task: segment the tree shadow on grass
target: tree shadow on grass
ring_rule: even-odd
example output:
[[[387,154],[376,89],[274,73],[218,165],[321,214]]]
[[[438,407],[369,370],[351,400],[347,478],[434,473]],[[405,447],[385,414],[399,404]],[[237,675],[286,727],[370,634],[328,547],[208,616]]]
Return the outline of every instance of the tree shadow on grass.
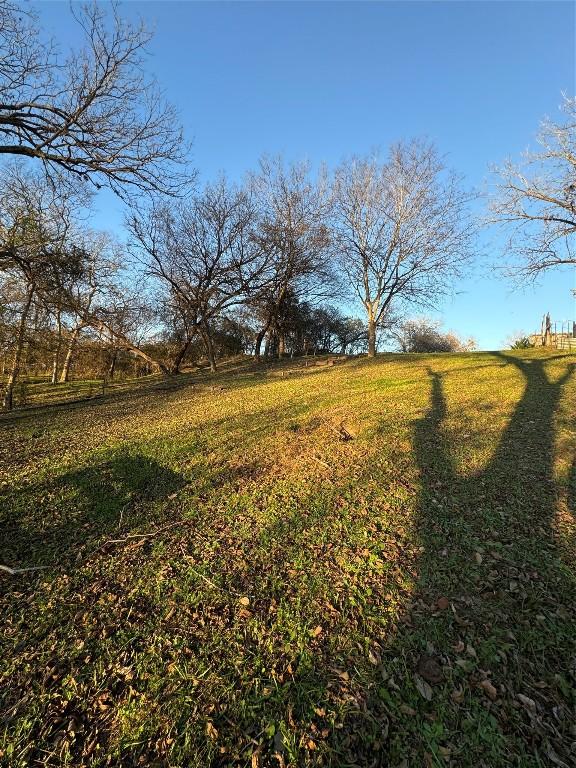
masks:
[[[458,474],[455,451],[444,429],[448,411],[442,374],[430,370],[431,401],[429,410],[415,426],[414,449],[421,480],[411,536],[421,545],[417,558],[404,557],[400,548],[392,558],[384,533],[372,529],[362,545],[361,528],[370,529],[369,516],[338,531],[337,513],[321,520],[323,509],[300,510],[279,519],[266,533],[275,570],[298,559],[298,550],[312,549],[316,556],[305,573],[295,573],[284,582],[267,579],[260,616],[270,615],[270,598],[295,606],[303,594],[312,600],[321,632],[315,638],[314,613],[303,606],[313,637],[301,640],[301,651],[279,663],[278,655],[269,659],[280,673],[260,683],[273,692],[265,703],[259,693],[248,694],[246,717],[236,719],[237,743],[248,734],[256,740],[267,721],[275,724],[275,739],[261,741],[260,765],[401,766],[441,765],[498,768],[509,766],[570,765],[573,760],[573,719],[576,647],[576,580],[568,570],[553,522],[559,505],[554,477],[555,415],[573,366],[554,382],[546,374],[547,359],[522,360],[501,354],[502,365],[515,365],[524,377],[525,388],[489,462],[471,477]],[[363,561],[361,578],[338,572],[341,559]],[[378,552],[379,543],[388,562],[380,577],[365,561]],[[386,603],[400,596],[405,608],[386,626]],[[244,586],[248,592],[267,570],[260,557]],[[415,584],[410,590],[401,590],[402,572],[414,574]],[[212,766],[236,765],[227,751]],[[230,727],[214,713],[215,722],[223,730]],[[326,593],[326,583],[333,578],[333,594]],[[322,583],[315,596],[312,584],[315,579]],[[259,612],[258,598],[252,608]]]
[[[422,551],[414,559],[402,552],[413,532],[397,544],[396,518],[386,527],[386,513],[374,524],[367,484],[381,481],[380,498],[390,493],[386,479],[370,461],[348,488],[317,485],[308,497],[282,507],[260,541],[251,533],[241,540],[223,536],[219,514],[198,544],[178,540],[169,558],[169,541],[157,565],[169,565],[173,577],[164,588],[178,608],[176,616],[152,590],[143,608],[122,595],[119,647],[124,655],[121,669],[140,663],[144,672],[130,683],[148,697],[131,701],[141,736],[123,744],[122,765],[220,766],[358,766],[436,765],[537,768],[555,757],[569,766],[570,660],[575,650],[569,623],[574,615],[575,587],[562,563],[551,526],[556,502],[552,468],[555,411],[570,372],[554,383],[548,380],[542,359],[525,362],[502,355],[502,361],[519,367],[527,386],[489,464],[472,478],[460,477],[444,427],[447,411],[442,375],[431,371],[431,406],[415,427],[414,447],[421,481],[414,525]],[[126,473],[114,468],[109,510],[101,514],[115,526],[127,495]],[[109,702],[102,715],[95,704],[87,716],[88,744],[98,723],[99,732],[113,733],[112,725],[102,722],[114,708]],[[81,475],[81,492],[92,511],[102,508],[91,489],[95,475]],[[439,682],[426,683],[431,659],[441,669]],[[219,553],[204,572],[208,544]],[[232,422],[239,435],[249,427],[249,418]],[[430,702],[416,688],[417,679],[429,685]],[[123,696],[106,680],[110,702]],[[113,587],[120,595],[132,584],[130,579]],[[159,483],[164,497],[171,486],[170,477]],[[454,608],[441,609],[437,601],[443,596]],[[250,596],[247,610],[237,598],[243,593]],[[482,684],[487,680],[494,689],[494,702]],[[276,415],[265,412],[265,422],[278,424]],[[66,547],[71,558],[77,544],[71,539]],[[43,735],[43,745],[52,744],[52,731]],[[152,490],[145,480],[135,494]],[[297,407],[282,420],[301,414]],[[45,711],[34,720],[40,729]],[[157,641],[156,655],[148,648]]]
[[[0,561],[13,567],[64,565],[92,548],[108,534],[124,535],[145,521],[153,524],[153,506],[184,486],[183,477],[144,455],[120,451],[108,458],[81,469],[3,493],[1,498],[3,539],[0,548]]]
[[[442,375],[429,370],[432,388],[430,410],[415,429],[415,453],[422,480],[416,526],[424,549],[419,562],[418,606],[411,614],[412,637],[398,635],[395,643],[425,675],[427,661],[441,678],[422,688],[432,699],[421,706],[421,713],[435,724],[435,730],[422,723],[422,742],[435,759],[441,759],[442,737],[477,730],[474,738],[466,738],[467,753],[458,755],[458,744],[449,745],[459,765],[509,765],[507,755],[524,755],[525,765],[539,765],[555,759],[570,763],[572,711],[575,701],[570,671],[576,652],[576,581],[564,563],[554,527],[558,498],[554,477],[555,415],[564,387],[573,373],[573,365],[555,382],[546,376],[546,359],[523,360],[498,353],[502,359],[518,368],[525,380],[525,390],[487,466],[471,477],[459,476],[444,427],[447,411]],[[435,701],[451,688],[455,695],[441,711],[435,710]]]

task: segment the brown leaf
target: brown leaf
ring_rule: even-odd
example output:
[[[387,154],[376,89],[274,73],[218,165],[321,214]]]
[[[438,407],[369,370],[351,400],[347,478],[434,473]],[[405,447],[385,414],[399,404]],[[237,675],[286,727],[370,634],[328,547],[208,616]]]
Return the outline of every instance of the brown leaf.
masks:
[[[518,699],[523,705],[529,709],[534,710],[536,709],[536,705],[534,700],[522,694],[517,694]]]
[[[206,733],[210,739],[215,740],[213,741],[217,740],[218,736],[218,731],[211,721],[208,721],[206,725]]]
[[[422,696],[422,697],[428,701],[432,700],[433,692],[431,686],[419,675],[414,675],[414,679],[416,687],[418,691]]]
[[[496,700],[498,694],[497,690],[493,684],[487,679],[480,681],[480,686],[483,690],[486,695],[492,700]]]
[[[244,596],[240,598],[239,598],[238,602],[243,606],[247,607],[248,606],[250,605],[250,601],[248,597]]]
[[[449,608],[450,604],[449,599],[443,596],[437,600],[437,606],[439,610],[445,610]]]
[[[475,558],[476,563],[479,565],[482,563],[483,559],[482,555],[480,552],[476,552],[474,556]]]
[[[461,703],[464,699],[464,690],[461,688],[457,688],[452,692],[451,697],[452,700],[457,703]]]
[[[314,628],[315,629],[310,630],[310,635],[314,637],[318,637],[321,633],[322,635],[323,628],[319,625]]]

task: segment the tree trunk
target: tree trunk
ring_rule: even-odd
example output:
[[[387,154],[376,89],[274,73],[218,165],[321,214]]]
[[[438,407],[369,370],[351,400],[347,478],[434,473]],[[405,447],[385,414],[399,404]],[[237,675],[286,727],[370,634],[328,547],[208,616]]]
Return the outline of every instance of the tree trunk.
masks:
[[[263,340],[267,330],[267,325],[262,330],[258,332],[255,341],[255,358],[257,362],[261,362],[261,348]]]
[[[60,359],[62,343],[62,330],[60,314],[58,311],[57,320],[58,334],[56,347],[53,354],[53,359],[51,379],[51,385],[56,385],[58,381],[58,376],[60,365]]]
[[[68,342],[65,358],[60,377],[60,383],[67,383],[69,379],[69,374],[74,350],[75,344],[80,332],[80,327],[77,326],[72,332]]]
[[[192,341],[189,337],[181,347],[174,359],[170,368],[170,372],[175,375],[180,373],[180,367],[189,348]]]
[[[375,357],[376,353],[376,324],[373,316],[369,313],[368,322],[368,357]]]
[[[126,337],[121,334],[116,332],[107,324],[100,320],[89,315],[86,315],[86,323],[101,331],[106,331],[111,337],[119,341],[119,346],[133,353],[147,362],[156,370],[160,370],[165,375],[169,376],[170,372],[165,364],[153,358],[138,347],[130,342]]]
[[[211,372],[217,372],[217,368],[214,347],[209,327],[207,323],[204,323],[202,329],[202,337],[204,342],[206,354],[210,365]]]
[[[271,318],[269,316],[263,328],[259,331],[256,337],[255,344],[255,358],[257,362],[261,362],[261,349],[262,343],[267,334],[270,327],[271,322]],[[266,343],[265,348],[264,356],[267,357],[268,353],[268,347],[269,343],[268,338]]]
[[[3,406],[5,410],[11,410],[13,407],[13,390],[19,374],[27,320],[29,311],[31,306],[34,292],[34,288],[29,288],[18,327],[16,342],[12,366],[9,374],[4,395]]]
[[[281,359],[285,353],[285,336],[284,332],[279,332],[278,335],[278,358]]]
[[[118,349],[114,347],[111,351],[111,356],[106,376],[106,380],[113,380],[114,376],[118,353]]]

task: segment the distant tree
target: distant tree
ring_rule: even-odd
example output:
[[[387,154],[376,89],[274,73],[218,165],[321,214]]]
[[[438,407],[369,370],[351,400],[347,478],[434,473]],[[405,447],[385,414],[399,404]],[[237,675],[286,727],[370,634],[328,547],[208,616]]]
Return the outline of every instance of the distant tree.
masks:
[[[261,158],[259,172],[253,175],[251,182],[258,209],[258,215],[255,236],[260,247],[267,256],[270,276],[259,292],[255,293],[252,304],[260,318],[260,329],[255,340],[255,357],[260,358],[262,341],[268,332],[274,334],[277,340],[277,355],[282,356],[286,348],[286,333],[285,320],[288,316],[288,305],[294,297],[299,301],[327,295],[332,288],[333,276],[328,257],[329,232],[325,222],[328,189],[323,177],[312,180],[307,163],[285,165],[281,158]]]
[[[497,170],[497,192],[490,205],[494,221],[504,225],[510,232],[508,251],[514,258],[512,269],[516,275],[533,278],[552,267],[576,263],[576,253],[574,249],[574,236],[576,232],[576,100],[566,98],[562,107],[567,119],[559,123],[546,119],[542,124],[538,138],[539,150],[525,153],[520,164],[516,164],[509,160]]]
[[[334,250],[347,281],[366,310],[368,333],[368,355],[375,356],[377,331],[394,305],[411,304],[433,307],[440,296],[448,290],[451,282],[469,255],[471,228],[466,212],[467,195],[460,189],[458,177],[446,171],[434,146],[418,141],[393,146],[386,161],[380,163],[376,157],[353,158],[336,169],[333,192],[332,227]]]
[[[80,273],[68,276],[64,283],[57,303],[52,300],[57,321],[57,340],[53,362],[52,384],[59,380],[61,384],[68,381],[74,353],[81,334],[94,324],[98,326],[95,316],[106,305],[107,297],[114,293],[116,280],[121,268],[121,259],[118,245],[108,233],[85,230],[77,234],[76,241],[80,246],[84,255],[83,267]],[[62,365],[60,369],[60,355],[62,351],[64,355]]]
[[[352,353],[356,351],[366,351],[366,346],[368,337],[366,324],[360,318],[352,317],[344,317],[335,325],[334,334],[340,347],[339,350],[341,354]]]
[[[455,333],[442,331],[440,323],[426,318],[417,318],[407,320],[397,326],[392,335],[399,345],[401,352],[422,353],[473,351],[477,347],[474,339],[462,340]]]
[[[212,371],[216,369],[216,358],[213,340],[214,323],[228,311],[244,303],[259,291],[269,278],[267,270],[268,257],[252,234],[254,210],[252,197],[247,190],[230,185],[224,178],[215,184],[209,184],[191,199],[172,206],[160,205],[148,212],[132,215],[128,224],[132,239],[132,249],[149,274],[160,282],[173,306],[180,314],[181,319],[186,318],[188,339],[193,332],[200,333]]]
[[[143,56],[151,35],[143,25],[131,25],[119,16],[116,4],[105,6],[97,2],[71,10],[84,35],[85,46],[64,58],[54,46],[42,38],[37,20],[29,8],[9,0],[0,0],[0,132],[3,138],[0,154],[21,156],[38,160],[48,175],[60,172],[92,182],[97,187],[106,184],[121,196],[129,189],[178,192],[182,180],[177,169],[186,152],[175,110],[164,101],[157,85],[144,73]]]
[[[12,361],[4,392],[3,406],[8,410],[12,409],[14,387],[19,375],[23,350],[29,318],[35,306],[45,308],[51,305],[55,296],[61,296],[67,280],[83,271],[84,253],[69,236],[74,227],[75,212],[79,199],[69,187],[63,188],[48,184],[41,175],[27,173],[16,165],[5,170],[0,179],[0,274],[12,283],[18,316],[15,322]]]

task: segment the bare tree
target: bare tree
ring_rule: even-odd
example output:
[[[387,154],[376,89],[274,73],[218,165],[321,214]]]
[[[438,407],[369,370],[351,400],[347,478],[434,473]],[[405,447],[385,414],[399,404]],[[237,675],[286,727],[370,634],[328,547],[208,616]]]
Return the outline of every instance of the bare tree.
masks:
[[[13,389],[19,375],[23,348],[28,320],[35,303],[46,307],[50,296],[61,295],[66,280],[71,275],[79,274],[82,270],[84,255],[81,249],[71,242],[70,235],[74,230],[75,220],[74,212],[79,202],[78,196],[74,195],[69,187],[59,189],[47,184],[41,176],[25,173],[16,166],[8,169],[0,179],[0,272],[19,287],[20,307],[13,348],[13,358],[4,393],[4,408],[12,409]]]
[[[375,356],[377,329],[383,324],[393,305],[408,303],[431,307],[449,288],[450,283],[468,257],[471,227],[465,212],[466,196],[460,189],[458,177],[446,171],[433,145],[419,141],[393,145],[385,162],[379,162],[375,156],[351,159],[336,169],[333,192],[332,226],[334,249],[344,275],[366,311],[368,330],[368,355]]]
[[[410,353],[472,352],[477,348],[477,342],[474,338],[463,339],[451,331],[447,332],[443,330],[440,322],[424,317],[405,320],[399,324],[389,334],[398,344],[402,352]]]
[[[285,305],[294,297],[301,300],[328,295],[333,283],[333,276],[329,259],[329,232],[325,220],[328,198],[327,186],[323,173],[314,181],[310,176],[310,170],[307,163],[296,163],[286,166],[281,159],[264,157],[260,162],[260,172],[252,176],[251,183],[258,201],[259,211],[256,235],[262,249],[268,254],[271,271],[270,279],[261,291],[255,295],[253,303],[260,316],[261,327],[255,340],[255,356],[260,359],[262,341],[268,332],[276,334],[278,355],[283,356],[285,345],[285,331],[282,320],[285,313]]]
[[[576,100],[565,98],[563,108],[566,118],[561,124],[547,119],[542,123],[538,139],[540,149],[534,152],[526,152],[521,163],[516,164],[509,160],[497,170],[498,178],[497,192],[490,204],[494,220],[511,230],[507,251],[517,258],[512,270],[516,275],[534,278],[550,267],[576,263],[576,253],[574,249],[574,235],[576,231]]]
[[[75,238],[84,255],[83,267],[80,273],[69,275],[64,283],[62,292],[56,304],[55,311],[58,321],[58,341],[65,345],[63,361],[60,369],[60,353],[62,349],[57,344],[52,381],[63,383],[68,381],[74,353],[81,335],[93,324],[98,326],[100,321],[98,314],[102,315],[102,308],[107,306],[108,297],[115,292],[117,279],[121,269],[120,247],[108,233],[84,230]]]
[[[216,371],[216,361],[212,333],[213,323],[227,311],[242,304],[268,280],[266,255],[253,236],[254,207],[252,198],[247,190],[229,185],[224,178],[214,185],[208,184],[203,191],[192,198],[175,206],[158,206],[150,212],[132,215],[128,223],[132,238],[132,248],[138,259],[145,264],[148,273],[162,283],[173,306],[186,321],[188,338],[184,342],[191,340],[193,333],[200,333],[211,368]]]
[[[63,58],[53,46],[45,41],[31,12],[8,0],[0,0],[0,135],[0,154],[17,155],[40,160],[48,174],[63,172],[90,181],[97,187],[106,184],[121,196],[129,189],[177,192],[183,183],[178,168],[186,153],[175,109],[166,103],[154,81],[144,73],[143,56],[151,35],[142,24],[133,25],[120,18],[115,3],[106,7],[97,2],[72,11],[83,32],[85,46]]]

